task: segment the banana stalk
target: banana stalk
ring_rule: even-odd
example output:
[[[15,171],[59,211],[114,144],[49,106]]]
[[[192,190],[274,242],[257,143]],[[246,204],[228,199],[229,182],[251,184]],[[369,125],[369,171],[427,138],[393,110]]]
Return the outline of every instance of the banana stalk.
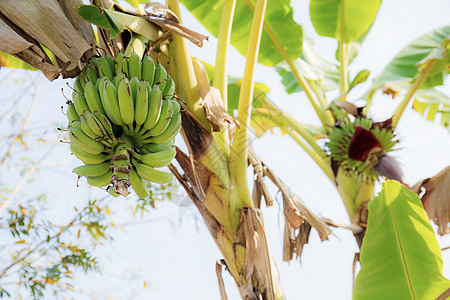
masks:
[[[269,251],[265,235],[263,221],[258,209],[254,207],[249,193],[245,193],[245,198],[240,191],[245,177],[240,180],[239,185],[232,177],[226,151],[222,151],[216,139],[205,116],[204,110],[200,105],[199,89],[191,59],[184,40],[180,36],[173,35],[173,41],[169,46],[171,65],[175,67],[170,74],[176,83],[177,93],[188,105],[182,114],[182,124],[184,136],[191,156],[189,157],[178,149],[176,158],[184,174],[180,174],[177,168],[172,165],[168,166],[179,181],[184,187],[201,214],[216,244],[222,253],[228,270],[234,278],[243,299],[284,299],[284,294],[279,281],[278,272]],[[259,13],[255,14],[256,24],[263,19],[264,13],[265,1],[258,1]],[[177,0],[169,0],[165,3],[176,15],[180,15]],[[247,165],[246,151],[239,161],[244,169]]]

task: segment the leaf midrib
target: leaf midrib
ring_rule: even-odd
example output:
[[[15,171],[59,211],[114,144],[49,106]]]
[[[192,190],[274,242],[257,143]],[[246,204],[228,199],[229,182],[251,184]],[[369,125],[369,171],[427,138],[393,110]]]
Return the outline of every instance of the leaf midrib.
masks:
[[[400,236],[399,230],[397,226],[397,223],[394,210],[393,207],[393,203],[392,201],[389,193],[385,192],[386,197],[391,213],[392,218],[397,242],[400,252],[402,263],[406,277],[407,282],[410,293],[413,300],[417,299],[413,289],[412,282],[409,271],[406,261],[405,253],[404,252],[402,242]]]

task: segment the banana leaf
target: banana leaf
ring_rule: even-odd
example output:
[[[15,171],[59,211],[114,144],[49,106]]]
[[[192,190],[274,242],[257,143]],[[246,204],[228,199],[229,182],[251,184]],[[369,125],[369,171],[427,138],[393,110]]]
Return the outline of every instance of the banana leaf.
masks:
[[[361,250],[361,269],[356,278],[353,294],[353,299],[357,300],[364,299],[435,299],[443,293],[450,287],[450,281],[444,278],[442,274],[443,264],[439,246],[425,211],[417,195],[404,187],[398,181],[388,181],[383,184],[383,188],[379,195],[369,203],[369,216],[366,235]]]
[[[449,129],[450,127],[450,97],[447,95],[433,88],[429,88],[431,89],[419,90],[415,93],[415,98],[413,104],[413,109],[430,121],[435,121],[436,117],[440,115],[440,124],[445,127]]]
[[[445,26],[430,32],[418,38],[401,50],[374,81],[374,86],[381,88],[389,87],[394,90],[406,89],[421,69],[421,65],[425,64],[431,59],[437,59],[437,62],[420,88],[424,89],[442,85],[444,79],[447,74],[450,63],[449,53],[450,51],[450,26]]]
[[[280,43],[291,59],[295,59],[299,57],[301,53],[302,43],[302,28],[293,19],[293,11],[289,0],[281,0],[277,1],[268,1],[261,41],[260,51],[258,57],[258,62],[268,66],[273,66],[284,60],[276,47],[275,43]],[[211,34],[217,37],[219,32],[219,27],[222,14],[224,1],[220,0],[181,0],[181,2]],[[231,38],[231,43],[241,54],[245,56],[248,48],[248,42],[253,14],[254,0],[247,0],[245,1],[237,1],[233,22]],[[273,37],[268,35],[268,29],[274,33]]]
[[[335,65],[322,57],[313,47],[312,41],[310,39],[304,38],[303,43],[303,51],[300,58],[293,62],[294,64],[301,75],[310,80],[316,80],[325,91],[335,90],[339,88],[340,75]],[[287,93],[290,94],[302,91],[289,67],[285,62],[278,63],[275,68],[278,73],[282,78],[281,82],[284,86]]]
[[[3,52],[0,52],[0,66],[2,67],[6,67],[14,69],[34,70],[35,72],[37,69],[33,67],[21,60],[13,56]]]
[[[141,17],[106,9],[102,9],[92,5],[83,5],[78,8],[78,13],[86,20],[104,29],[110,30],[111,39],[117,37],[126,28],[138,34],[145,36],[155,42],[159,36],[159,29],[154,25],[145,19]]]
[[[311,0],[310,5],[310,12],[311,22],[319,35],[327,37],[332,37],[347,43],[354,41],[360,37],[369,29],[375,18],[382,0],[369,0],[365,1],[353,0]]]

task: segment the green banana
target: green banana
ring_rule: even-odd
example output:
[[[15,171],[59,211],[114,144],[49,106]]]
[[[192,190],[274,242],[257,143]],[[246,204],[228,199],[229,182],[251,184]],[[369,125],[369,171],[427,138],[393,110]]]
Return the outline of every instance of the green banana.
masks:
[[[84,88],[82,84],[82,81],[80,76],[77,76],[74,82],[74,86],[73,89],[79,93],[84,94]]]
[[[149,196],[149,191],[147,185],[143,179],[138,174],[135,169],[131,169],[130,172],[129,177],[131,184],[132,187],[140,199],[143,199]]]
[[[97,141],[94,140],[85,134],[81,129],[74,127],[69,127],[69,136],[71,143],[76,144],[74,145],[78,146],[87,152],[94,154],[99,154],[105,151],[105,146],[101,143]]]
[[[145,56],[142,62],[142,79],[152,84],[153,84],[153,82],[155,71],[155,63],[151,57],[149,56]]]
[[[133,164],[136,168],[138,174],[144,179],[148,181],[158,183],[165,184],[171,182],[173,178],[173,174],[171,173],[166,172],[157,170],[149,166],[140,163],[135,160],[133,160]]]
[[[163,102],[159,119],[156,125],[150,130],[143,134],[143,138],[145,139],[152,136],[157,136],[163,133],[168,127],[171,121],[171,119],[173,111],[173,106],[172,101],[167,100],[163,100]]]
[[[167,79],[166,84],[162,93],[163,97],[169,95],[174,95],[175,89],[175,83],[173,79],[169,76],[167,76]]]
[[[75,108],[75,107],[72,101],[70,101],[68,105],[68,107],[66,113],[67,117],[69,121],[69,125],[72,121],[78,121],[80,120]]]
[[[112,71],[113,77],[115,73],[115,62],[114,58],[110,57],[112,56],[106,55],[105,57],[110,67],[110,68]]]
[[[174,98],[173,98],[168,101],[171,101],[173,106],[173,111],[172,116],[173,116],[177,115],[180,111],[181,110],[181,106],[178,101]]]
[[[166,130],[161,134],[157,136],[151,137],[145,140],[147,144],[148,143],[160,144],[166,142],[177,135],[181,128],[181,116],[182,115],[178,114],[177,115],[172,117],[170,122]]]
[[[104,98],[104,102],[106,114],[111,121],[115,124],[120,126],[124,124],[120,113],[118,95],[117,89],[111,81],[107,80],[106,81],[104,87],[103,94]],[[134,114],[133,112],[133,116],[134,118]],[[103,82],[103,77],[102,80]]]
[[[93,65],[89,65],[86,72],[87,81],[90,81],[95,84],[98,78],[99,78],[96,67]]]
[[[175,147],[174,146],[170,146],[159,152],[142,155],[137,153],[134,153],[134,157],[138,160],[147,165],[151,167],[164,167],[170,164],[177,152]]]
[[[73,122],[69,123],[69,127],[77,128],[81,130],[82,130],[81,121],[71,121]]]
[[[165,143],[159,144],[151,144],[153,143],[144,144],[142,148],[142,152],[143,154],[152,153],[156,153],[161,151],[165,149],[174,145],[175,143],[175,138],[173,138],[171,139]]]
[[[97,141],[100,137],[91,130],[83,114],[81,116],[80,114],[80,119],[81,127],[83,131],[86,135],[92,139],[96,140]],[[108,144],[107,146],[109,146]]]
[[[100,57],[98,60],[98,69],[99,77],[103,77],[105,76],[110,80],[114,79],[113,78],[113,69],[112,71],[108,60],[104,57]]]
[[[112,125],[109,120],[106,116],[96,111],[95,110],[94,114],[101,123],[102,125],[105,129],[107,133],[111,140],[115,141],[115,136],[114,134]]]
[[[87,103],[86,99],[82,94],[75,91],[72,94],[72,100],[76,111],[79,116],[86,110],[89,110],[89,107]]]
[[[123,78],[120,82],[117,88],[120,115],[124,123],[128,125],[132,125],[134,121],[134,103],[129,82],[127,78]]]
[[[114,76],[113,82],[116,87],[118,87],[118,86],[120,82],[123,78],[127,78],[125,74],[123,73],[119,73],[115,78]]]
[[[70,144],[70,149],[73,154],[84,163],[87,164],[98,164],[102,163],[106,161],[110,161],[112,155],[111,153],[107,154],[94,154],[87,152],[80,147],[73,144]]]
[[[116,67],[115,68],[115,72],[116,76],[120,74],[121,73],[126,73],[124,74],[128,75],[128,60],[122,52],[118,52],[116,55],[115,59],[115,63]]]
[[[133,52],[132,52],[128,59],[128,64],[129,78],[137,77],[140,81],[141,77],[141,63],[142,65],[141,59],[137,53]]]
[[[100,138],[99,141],[110,147],[114,145],[116,141],[114,135],[112,138],[108,133],[108,132],[96,115],[92,114],[91,112],[85,111],[83,115],[84,118],[90,129],[94,134]]]
[[[136,99],[138,91],[139,84],[140,80],[136,77],[132,77],[129,81],[131,92],[134,100]]]
[[[80,176],[89,177],[96,177],[101,176],[110,171],[110,167],[111,165],[109,161],[98,164],[87,164],[77,167],[73,169],[73,173],[74,173]]]
[[[112,173],[113,172],[109,171],[108,172],[101,176],[93,177],[86,177],[88,184],[92,186],[99,187],[103,187],[109,185],[112,177]]]
[[[154,78],[152,85],[152,86],[157,85],[159,86],[161,91],[164,91],[165,85],[166,87],[167,72],[164,67],[160,64],[158,62],[158,64],[155,69],[155,73]]]
[[[141,134],[148,130],[152,129],[156,124],[158,121],[161,112],[162,100],[162,96],[161,91],[158,86],[154,86],[151,91],[149,97],[149,105],[147,117],[140,130]]]
[[[134,119],[136,123],[136,131],[139,130],[140,126],[144,123],[147,117],[148,109],[148,93],[147,89],[148,85],[146,81],[145,82],[144,80],[139,82],[138,90],[137,95],[135,99],[135,107],[134,112],[135,114]]]
[[[89,82],[86,83],[84,95],[85,98],[90,111],[92,112],[97,111],[103,114],[105,114],[105,112],[103,106],[98,89],[97,89],[93,83],[89,81]]]

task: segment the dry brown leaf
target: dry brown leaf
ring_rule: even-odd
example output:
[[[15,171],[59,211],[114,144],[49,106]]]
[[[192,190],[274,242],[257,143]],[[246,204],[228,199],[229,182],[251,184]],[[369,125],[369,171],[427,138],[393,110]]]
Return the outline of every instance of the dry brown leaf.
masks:
[[[253,166],[253,170],[255,177],[254,185],[257,187],[256,190],[257,193],[261,193],[261,195],[255,195],[256,199],[259,197],[259,203],[263,194],[265,201],[267,207],[272,206],[274,201],[268,190],[266,184],[265,186],[264,178],[263,165],[260,159],[256,154],[251,144],[248,149],[248,159],[249,163]]]
[[[43,50],[37,44],[37,42],[33,43],[26,40],[12,29],[0,19],[0,50],[13,55],[39,70],[51,81],[57,78],[61,70],[55,66],[53,64]],[[32,40],[31,36],[29,39]]]
[[[272,262],[266,237],[261,213],[259,209],[248,207],[243,207],[241,215],[240,223],[236,233],[235,244],[240,245],[245,245],[245,254],[244,265],[242,269],[244,274],[241,274],[245,277],[246,285],[241,282],[241,290],[244,299],[254,299],[255,294],[263,299],[275,299],[275,291],[272,278],[274,271],[272,267],[276,265]],[[256,281],[257,287],[252,286]]]
[[[226,268],[225,261],[223,260],[217,260],[216,263],[216,274],[218,281],[220,294],[221,296],[221,300],[226,300],[228,299],[222,275],[222,267],[225,266]]]
[[[279,189],[283,195],[283,209],[285,210],[286,205],[286,211],[290,212],[289,216],[285,216],[294,228],[299,228],[301,224],[305,221],[309,223],[313,227],[317,230],[320,238],[323,241],[328,239],[329,234],[331,234],[331,230],[324,220],[318,217],[311,211],[310,211],[299,197],[291,192],[290,188],[281,181],[274,173],[271,169],[265,167],[264,173]]]
[[[217,88],[211,87],[211,88],[204,99],[202,105],[205,109],[206,114],[206,118],[208,119],[212,126],[213,131],[219,132],[223,127],[227,126],[233,122],[233,119],[228,113],[224,106],[223,100],[222,100],[220,92]]]
[[[345,111],[350,114],[356,117],[359,116],[359,111],[358,107],[354,104],[350,102],[343,100],[345,101],[333,101],[337,106]]]
[[[254,205],[256,208],[260,208],[261,206],[262,192],[260,184],[259,184],[257,179],[254,180],[252,195],[252,198]]]
[[[450,221],[450,165],[431,178],[424,179],[415,184],[411,189],[413,191],[419,195],[422,193],[422,187],[426,192],[422,195],[421,200],[429,218],[438,226],[438,234],[443,235],[450,233],[450,229],[448,225]]]
[[[295,237],[295,231],[291,224],[289,222],[285,222],[284,232],[283,241],[283,261],[290,262],[293,258],[294,251]]]
[[[294,252],[301,263],[301,256],[303,249],[304,245],[308,243],[309,241],[310,234],[312,227],[309,223],[305,222],[300,227],[297,235],[295,241],[294,248]]]
[[[92,24],[82,18],[77,12],[76,7],[83,4],[83,0],[58,0],[59,4],[64,12],[67,18],[73,26],[79,33],[87,42],[87,43],[93,47],[97,44],[94,33],[93,29]]]
[[[155,13],[161,12],[164,14],[155,15],[153,16],[164,18],[168,20],[172,20],[178,23],[180,22],[179,18],[169,9],[164,5],[158,2],[149,2],[145,4],[144,9],[144,11],[148,14],[146,15],[151,15]]]
[[[63,62],[65,69],[72,70],[78,67],[78,61],[91,47],[72,25],[59,5],[57,1],[51,0],[32,1],[24,0],[5,0],[0,2],[0,10],[4,17],[13,23],[25,33],[46,47],[57,57]]]
[[[142,17],[155,24],[163,29],[168,31],[179,35],[189,40],[201,48],[203,45],[203,41],[208,40],[208,36],[203,35],[185,27],[179,23],[179,19],[173,12],[163,5],[155,2],[150,2],[148,7],[144,9],[147,15],[142,15],[136,12],[127,9],[115,3],[114,6],[118,8],[122,11],[133,15]],[[163,14],[156,14],[156,15],[151,12],[151,8],[155,8],[157,10],[154,12],[163,12]]]
[[[392,99],[396,98],[398,96],[399,92],[398,90],[394,90],[390,87],[387,87],[382,90],[383,94],[388,95],[392,97]]]
[[[208,76],[205,68],[203,64],[197,60],[192,60],[192,61],[197,82],[197,87],[199,91],[199,95],[203,100],[202,105],[205,109],[206,117],[212,125],[212,129],[217,132],[221,130],[224,126],[227,126],[233,122],[233,119],[228,113],[224,106],[220,91],[216,88],[210,86]]]

